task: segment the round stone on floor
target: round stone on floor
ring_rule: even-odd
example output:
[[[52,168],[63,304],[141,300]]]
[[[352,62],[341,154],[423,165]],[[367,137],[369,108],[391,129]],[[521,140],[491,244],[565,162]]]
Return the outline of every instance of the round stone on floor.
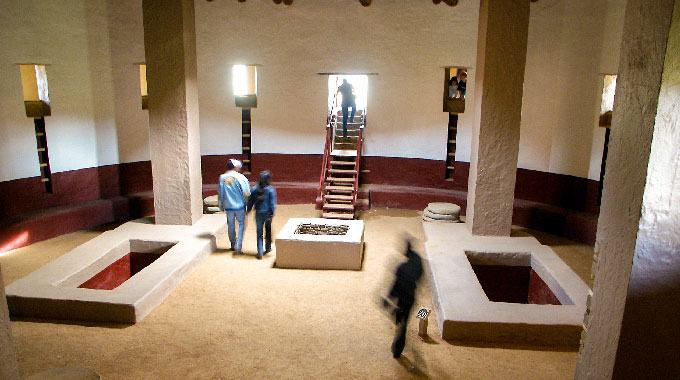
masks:
[[[448,220],[452,221],[454,220],[458,220],[458,215],[443,214],[439,214],[431,212],[429,209],[425,209],[423,213],[425,217],[426,216],[432,219],[441,220]]]
[[[422,220],[428,222],[438,222],[455,223],[460,221],[458,220],[452,220],[434,219],[423,215]]]
[[[60,368],[52,369],[35,374],[26,378],[26,380],[99,380],[101,379],[100,375],[90,369],[73,367]]]
[[[461,207],[457,205],[452,203],[438,202],[432,202],[428,204],[427,208],[430,212],[435,214],[452,215],[456,216],[460,215]]]
[[[211,195],[213,196],[209,196],[204,199],[204,203],[206,206],[207,207],[218,207],[218,195]]]

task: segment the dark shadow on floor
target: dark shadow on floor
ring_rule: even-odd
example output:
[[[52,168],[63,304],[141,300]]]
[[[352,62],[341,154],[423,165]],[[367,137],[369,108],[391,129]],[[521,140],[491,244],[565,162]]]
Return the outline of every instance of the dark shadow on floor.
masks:
[[[102,322],[80,321],[61,320],[53,319],[31,318],[18,317],[10,316],[10,320],[13,322],[40,323],[48,323],[62,325],[69,325],[85,327],[112,328],[110,329],[124,329],[132,326],[135,324],[110,323]]]
[[[578,345],[574,346],[547,346],[517,343],[491,342],[471,341],[449,340],[445,340],[445,342],[451,345],[475,348],[491,348],[513,350],[545,351],[556,352],[578,352]]]

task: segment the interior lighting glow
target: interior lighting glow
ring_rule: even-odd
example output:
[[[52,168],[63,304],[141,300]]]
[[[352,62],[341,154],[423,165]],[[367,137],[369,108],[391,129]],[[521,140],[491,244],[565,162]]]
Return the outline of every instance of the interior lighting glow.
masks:
[[[8,253],[12,250],[24,246],[28,242],[29,236],[29,231],[25,231],[15,237],[10,241],[4,245],[0,247],[0,257]]]

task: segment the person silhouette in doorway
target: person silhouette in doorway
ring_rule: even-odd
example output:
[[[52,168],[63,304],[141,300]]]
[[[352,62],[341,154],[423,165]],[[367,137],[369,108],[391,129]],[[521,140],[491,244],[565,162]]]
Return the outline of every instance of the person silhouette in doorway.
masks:
[[[350,117],[353,121],[356,110],[356,103],[353,85],[346,80],[348,79],[343,79],[343,83],[338,87],[337,93],[341,93],[342,97],[343,126],[343,137],[347,137],[348,110],[350,106],[352,109]]]

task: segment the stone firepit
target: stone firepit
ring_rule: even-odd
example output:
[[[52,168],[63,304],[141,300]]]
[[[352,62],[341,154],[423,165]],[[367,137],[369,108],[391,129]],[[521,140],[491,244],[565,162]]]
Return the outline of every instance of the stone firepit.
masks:
[[[317,218],[290,218],[276,238],[276,268],[329,269],[360,270],[362,266],[364,222],[360,220],[340,220]]]

